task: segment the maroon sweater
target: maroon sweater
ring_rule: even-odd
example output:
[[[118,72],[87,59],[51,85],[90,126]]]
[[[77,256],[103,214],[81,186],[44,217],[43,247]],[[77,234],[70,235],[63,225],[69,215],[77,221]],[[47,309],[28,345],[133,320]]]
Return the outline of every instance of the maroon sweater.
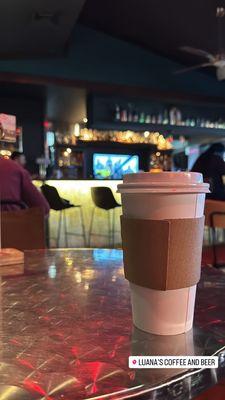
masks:
[[[31,178],[29,174],[25,169],[21,167],[14,161],[5,159],[0,157],[0,200],[7,200],[12,201],[21,202],[25,203],[28,207],[40,207],[46,215],[49,213],[49,206],[46,200],[42,194],[32,183]],[[2,209],[5,210],[15,209],[15,206],[7,206],[3,205]]]

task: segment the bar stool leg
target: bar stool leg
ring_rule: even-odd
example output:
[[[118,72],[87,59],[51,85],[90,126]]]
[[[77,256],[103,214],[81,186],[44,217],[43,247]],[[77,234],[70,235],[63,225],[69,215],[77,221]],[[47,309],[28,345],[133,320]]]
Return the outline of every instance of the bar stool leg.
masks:
[[[208,243],[210,246],[211,242],[211,227],[207,227],[208,231]]]
[[[45,217],[45,237],[46,247],[49,248],[50,248],[50,231],[49,220],[49,216],[47,217]]]
[[[224,244],[225,241],[225,229],[222,229],[222,240]]]
[[[112,235],[111,226],[111,210],[109,210],[108,212],[107,210],[108,216],[108,233],[109,243],[109,247],[111,247],[111,233]]]
[[[85,247],[87,246],[86,235],[84,220],[83,211],[81,207],[80,208],[80,215],[82,230],[83,234],[84,246]]]
[[[65,240],[65,244],[68,249],[68,243],[67,228],[66,214],[65,210],[62,211],[63,215],[64,229]]]
[[[91,218],[90,226],[89,231],[88,243],[88,247],[91,247],[91,239],[93,224],[94,217],[95,211],[95,207],[93,207]]]
[[[60,236],[61,232],[62,218],[62,211],[59,211],[60,214],[59,217],[58,230],[57,235],[57,239],[56,243],[58,249],[59,246]]]
[[[212,227],[212,243],[213,257],[213,261],[212,265],[215,267],[217,267],[217,260],[216,245],[216,232],[215,227]]]
[[[112,246],[114,249],[115,241],[115,207],[112,212]]]

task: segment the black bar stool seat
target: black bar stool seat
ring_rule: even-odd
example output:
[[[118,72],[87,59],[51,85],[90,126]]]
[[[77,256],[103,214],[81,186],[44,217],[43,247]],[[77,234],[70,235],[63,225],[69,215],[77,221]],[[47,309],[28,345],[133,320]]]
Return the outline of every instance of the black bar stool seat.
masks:
[[[82,236],[84,241],[84,245],[86,248],[86,234],[85,230],[83,213],[81,205],[76,205],[71,203],[65,199],[60,197],[58,192],[56,188],[47,184],[41,185],[41,190],[43,194],[48,202],[51,209],[60,212],[59,220],[57,236],[57,247],[59,247],[60,235],[61,237],[62,221],[64,225],[64,229],[65,241],[66,247],[68,247],[68,235],[73,236]],[[72,208],[78,209],[80,213],[81,226],[82,230],[82,234],[72,232],[68,232],[67,227],[67,223],[65,211]]]
[[[115,233],[115,209],[122,206],[116,200],[113,194],[111,189],[108,187],[100,186],[98,187],[91,187],[91,195],[94,206],[92,212],[89,233],[89,247],[91,244],[91,236],[95,235],[98,236],[107,236],[109,240],[109,246],[111,246],[111,240],[114,247]],[[93,233],[93,227],[95,212],[97,208],[104,210],[108,212],[108,235],[104,235],[99,233]]]

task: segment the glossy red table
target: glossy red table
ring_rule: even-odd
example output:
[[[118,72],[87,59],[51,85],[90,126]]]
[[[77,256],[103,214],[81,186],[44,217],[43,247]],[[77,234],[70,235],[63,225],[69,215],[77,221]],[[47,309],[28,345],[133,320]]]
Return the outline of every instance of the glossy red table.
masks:
[[[211,268],[204,268],[201,281],[198,288],[194,330],[185,335],[163,337],[147,334],[136,329],[132,325],[129,289],[127,281],[123,278],[122,254],[120,250],[55,250],[26,252],[24,275],[14,277],[2,277],[0,311],[0,399],[9,400],[19,399],[66,400],[97,399],[125,399],[129,398],[146,399],[191,399],[225,375],[225,360],[223,350],[225,343],[225,275]],[[149,355],[166,354],[170,355],[188,354],[205,355],[219,354],[220,367],[216,370],[137,370],[128,368],[128,355]]]

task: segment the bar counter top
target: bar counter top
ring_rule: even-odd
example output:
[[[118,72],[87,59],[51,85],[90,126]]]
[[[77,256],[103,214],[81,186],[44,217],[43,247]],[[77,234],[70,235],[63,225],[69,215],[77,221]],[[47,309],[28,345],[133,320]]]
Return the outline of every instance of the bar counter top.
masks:
[[[225,274],[209,267],[203,268],[201,281],[198,287],[194,327],[188,334],[164,337],[148,334],[138,330],[132,326],[129,286],[123,275],[122,260],[122,251],[113,249],[68,250],[46,250],[25,252],[25,273],[15,277],[1,277],[0,360],[0,399],[9,400],[48,400],[121,399],[133,398],[154,400],[191,399],[225,376],[225,308],[224,304]],[[128,355],[167,355],[208,355],[217,354],[219,358],[219,369],[190,370],[168,369],[128,369]]]

